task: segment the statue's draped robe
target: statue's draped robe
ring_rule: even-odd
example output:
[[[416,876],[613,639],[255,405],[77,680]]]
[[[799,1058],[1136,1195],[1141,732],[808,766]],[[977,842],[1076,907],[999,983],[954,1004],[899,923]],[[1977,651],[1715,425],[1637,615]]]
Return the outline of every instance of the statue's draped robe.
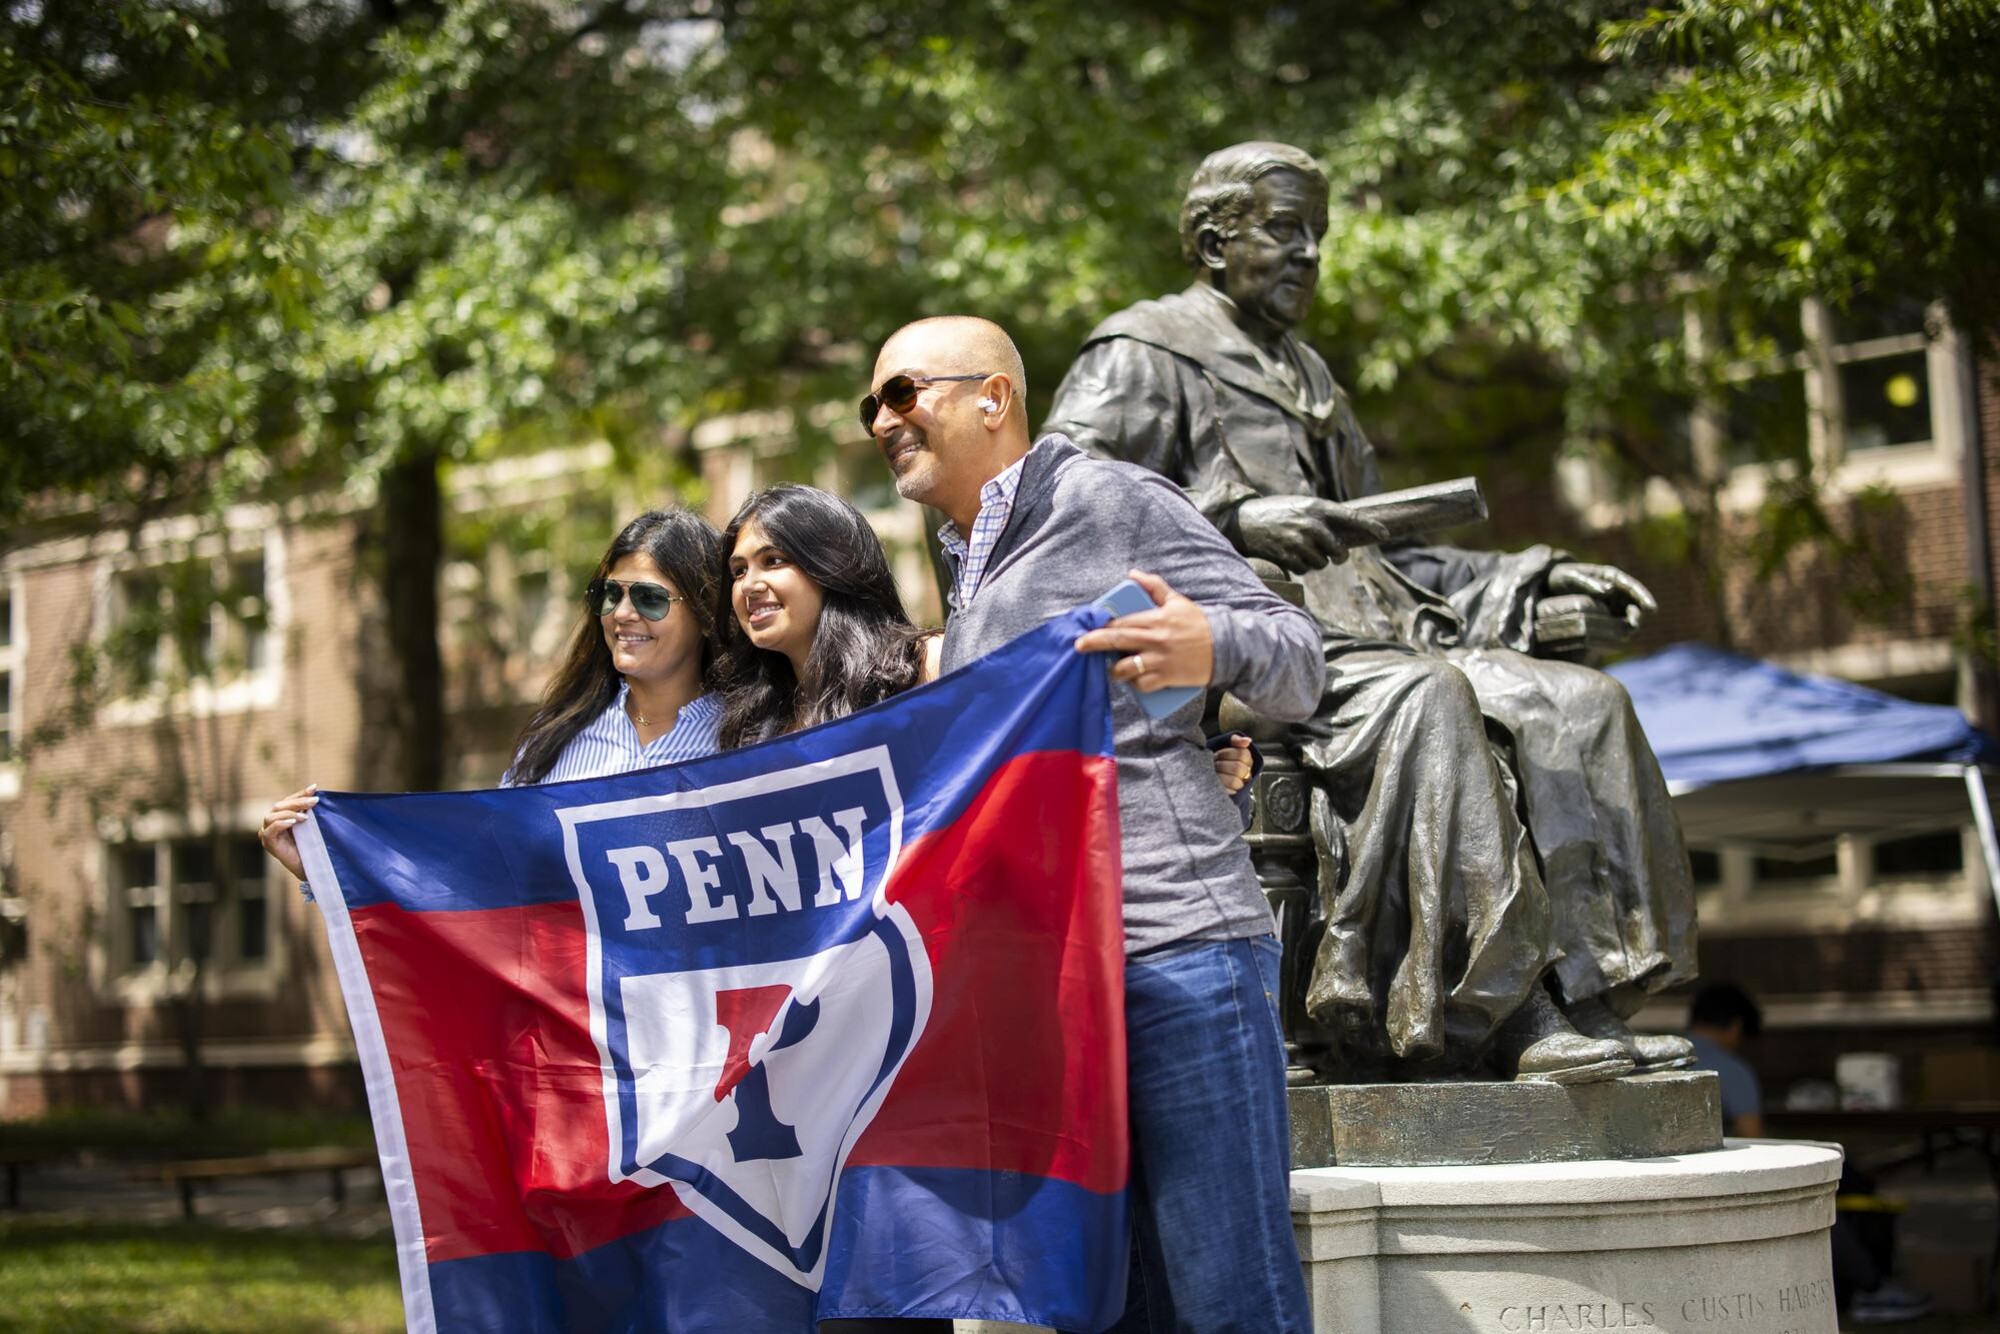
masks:
[[[1622,687],[1596,670],[1528,657],[1535,592],[1561,554],[1541,545],[1514,554],[1410,546],[1352,551],[1347,562],[1298,575],[1325,633],[1329,685],[1317,718],[1303,727],[1300,748],[1346,828],[1350,872],[1331,898],[1307,1007],[1354,1051],[1421,1063],[1483,1042],[1552,964],[1568,999],[1598,996],[1627,1013],[1649,992],[1694,974],[1694,910],[1686,854],[1659,769]],[[1122,311],[1098,326],[1060,387],[1045,427],[1100,455],[1140,463],[1173,478],[1240,549],[1236,507],[1253,496],[1311,495],[1342,501],[1382,490],[1373,451],[1321,357],[1289,334],[1277,355],[1262,352],[1239,330],[1224,299],[1202,286]]]

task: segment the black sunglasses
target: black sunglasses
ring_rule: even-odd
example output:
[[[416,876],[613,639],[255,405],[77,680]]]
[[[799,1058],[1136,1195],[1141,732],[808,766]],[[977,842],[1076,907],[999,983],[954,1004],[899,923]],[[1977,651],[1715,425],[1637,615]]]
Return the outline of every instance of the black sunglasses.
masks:
[[[674,602],[683,599],[660,584],[651,582],[622,582],[606,578],[594,580],[587,587],[585,601],[592,614],[601,617],[612,615],[628,591],[635,611],[647,621],[658,622],[667,616]]]
[[[881,408],[885,405],[900,415],[905,415],[914,407],[921,387],[932,383],[981,380],[988,378],[992,372],[974,374],[924,376],[896,375],[885,381],[878,391],[863,398],[859,406],[859,417],[864,430],[872,434],[874,424]]]

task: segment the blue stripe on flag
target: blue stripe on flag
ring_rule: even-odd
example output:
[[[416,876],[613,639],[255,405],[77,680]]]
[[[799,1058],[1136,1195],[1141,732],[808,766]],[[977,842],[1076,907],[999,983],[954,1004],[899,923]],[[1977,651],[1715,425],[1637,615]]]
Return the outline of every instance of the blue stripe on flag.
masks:
[[[851,1167],[843,1174],[838,1211],[854,1211],[840,1227],[827,1272],[846,1275],[843,1286],[815,1295],[748,1255],[697,1218],[679,1218],[565,1261],[540,1253],[507,1253],[431,1264],[429,1270],[439,1331],[508,1329],[526,1334],[614,1329],[652,1334],[737,1331],[809,1334],[816,1319],[889,1313],[1042,1322],[1073,1330],[1103,1330],[1119,1316],[1126,1284],[1101,1281],[1108,1267],[1122,1272],[1127,1259],[1128,1223],[1124,1193],[1099,1194],[1066,1182],[1018,1174],[969,1170]],[[678,1291],[646,1285],[646,1277],[675,1272],[701,1277]],[[1093,1292],[1111,1293],[1112,1306],[1084,1310]]]

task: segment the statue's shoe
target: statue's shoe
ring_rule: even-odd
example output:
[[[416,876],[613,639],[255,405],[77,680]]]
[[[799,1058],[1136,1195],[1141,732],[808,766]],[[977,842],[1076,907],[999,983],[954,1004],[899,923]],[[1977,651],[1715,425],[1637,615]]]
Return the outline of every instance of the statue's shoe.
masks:
[[[1614,1079],[1634,1072],[1636,1062],[1621,1042],[1581,1035],[1565,1018],[1544,986],[1536,985],[1523,1005],[1495,1032],[1494,1049],[1504,1068],[1512,1071],[1515,1081],[1536,1081],[1570,1085]]]
[[[1596,997],[1567,1005],[1564,1014],[1576,1031],[1585,1036],[1619,1042],[1634,1062],[1638,1072],[1643,1073],[1688,1068],[1695,1062],[1695,1050],[1687,1039],[1672,1035],[1638,1034]]]

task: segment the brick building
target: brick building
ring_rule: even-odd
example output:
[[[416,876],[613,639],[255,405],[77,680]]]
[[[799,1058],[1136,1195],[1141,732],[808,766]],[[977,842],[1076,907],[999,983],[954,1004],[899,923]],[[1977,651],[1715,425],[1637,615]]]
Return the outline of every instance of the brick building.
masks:
[[[369,612],[357,599],[353,522],[299,523],[262,506],[231,513],[225,534],[197,537],[194,523],[170,519],[133,532],[59,538],[11,551],[0,587],[0,623],[8,626],[4,691],[9,744],[0,775],[0,902],[11,925],[0,963],[0,1113],[29,1114],[53,1103],[141,1104],[178,1098],[193,1021],[219,1097],[255,1101],[352,1094],[352,1047],[330,962],[284,876],[268,868],[254,834],[262,809],[303,775],[366,786],[372,775],[365,694],[354,668]],[[139,616],[202,576],[228,586],[198,644],[213,668],[185,684],[174,680],[167,634],[152,638]],[[116,682],[99,690],[77,678],[76,652],[91,650]],[[35,738],[24,759],[14,743]]]

